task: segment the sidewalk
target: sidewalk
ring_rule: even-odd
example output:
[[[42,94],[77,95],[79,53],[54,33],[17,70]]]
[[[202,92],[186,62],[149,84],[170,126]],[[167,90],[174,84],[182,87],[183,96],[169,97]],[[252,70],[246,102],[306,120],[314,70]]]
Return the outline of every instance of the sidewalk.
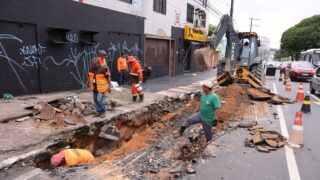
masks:
[[[178,88],[184,86],[189,86],[186,88],[182,88],[178,91],[168,93],[172,96],[177,96],[182,93],[187,92],[198,91],[200,87],[199,85],[199,81],[205,80],[213,78],[215,71],[208,71],[199,73],[189,74],[172,77],[164,77],[147,81],[143,86],[145,90],[145,101],[142,103],[135,103],[131,102],[131,91],[129,86],[125,86],[122,92],[114,91],[107,97],[117,102],[118,105],[113,112],[108,111],[105,118],[94,118],[90,116],[85,117],[86,124],[69,125],[64,128],[53,128],[50,126],[43,126],[31,119],[21,122],[16,122],[14,118],[1,124],[0,129],[0,154],[0,169],[12,164],[22,159],[26,159],[30,157],[46,151],[47,147],[51,146],[62,140],[69,140],[79,131],[86,128],[91,130],[96,123],[104,124],[112,120],[121,115],[129,115],[129,113],[142,111],[146,107],[157,103],[164,98],[163,92]],[[1,98],[0,107],[0,122],[11,117],[24,116],[33,112],[30,110],[26,110],[25,107],[31,106],[35,105],[38,101],[44,101],[48,102],[60,98],[68,96],[78,96],[81,100],[92,101],[92,94],[89,92],[71,91],[46,94],[34,95],[17,97],[13,100],[5,101]]]

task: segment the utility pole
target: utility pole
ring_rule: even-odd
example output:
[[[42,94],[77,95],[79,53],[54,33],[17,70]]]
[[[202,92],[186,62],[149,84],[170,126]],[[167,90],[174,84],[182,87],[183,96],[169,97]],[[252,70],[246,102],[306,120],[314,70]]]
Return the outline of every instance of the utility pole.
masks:
[[[255,20],[259,20],[261,19],[256,19],[251,17],[250,19],[249,17],[250,21],[250,32],[252,32],[252,26],[259,26],[257,25],[253,25],[252,21],[253,22]]]
[[[233,10],[234,0],[231,0],[230,14],[231,20],[233,17]]]

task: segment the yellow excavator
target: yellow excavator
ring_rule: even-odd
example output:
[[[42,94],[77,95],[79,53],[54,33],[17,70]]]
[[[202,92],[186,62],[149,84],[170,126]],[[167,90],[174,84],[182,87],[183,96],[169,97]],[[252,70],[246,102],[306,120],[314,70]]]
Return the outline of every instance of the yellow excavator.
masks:
[[[240,82],[238,83],[246,82],[250,84],[255,88],[259,88],[263,86],[262,84],[262,80],[264,77],[264,72],[262,64],[262,59],[258,55],[258,48],[260,45],[260,41],[257,33],[253,32],[236,32],[233,26],[231,17],[229,15],[225,15],[221,18],[220,22],[215,31],[215,37],[210,43],[211,49],[215,50],[224,36],[226,35],[227,41],[225,59],[221,59],[217,67],[217,81],[219,85],[226,85],[230,84],[234,82]]]

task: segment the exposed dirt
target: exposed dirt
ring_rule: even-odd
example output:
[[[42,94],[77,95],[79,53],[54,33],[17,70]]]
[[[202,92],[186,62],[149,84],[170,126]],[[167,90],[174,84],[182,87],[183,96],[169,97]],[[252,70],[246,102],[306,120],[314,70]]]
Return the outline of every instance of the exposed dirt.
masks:
[[[251,103],[246,93],[245,88],[238,84],[233,84],[226,87],[222,87],[216,92],[219,96],[221,102],[226,102],[224,103],[223,103],[221,108],[216,112],[216,118],[218,122],[215,132],[216,131],[217,134],[220,130],[225,129],[228,127],[228,123],[229,121],[240,120],[244,111],[246,110]]]

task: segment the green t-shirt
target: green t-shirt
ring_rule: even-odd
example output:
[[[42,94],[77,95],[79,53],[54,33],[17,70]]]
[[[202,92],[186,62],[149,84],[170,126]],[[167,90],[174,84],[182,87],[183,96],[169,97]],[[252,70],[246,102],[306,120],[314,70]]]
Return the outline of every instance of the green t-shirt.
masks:
[[[211,94],[207,96],[204,92],[201,94],[200,105],[200,116],[201,120],[207,122],[211,122],[215,120],[215,111],[221,107],[220,101],[218,95],[212,92]]]

